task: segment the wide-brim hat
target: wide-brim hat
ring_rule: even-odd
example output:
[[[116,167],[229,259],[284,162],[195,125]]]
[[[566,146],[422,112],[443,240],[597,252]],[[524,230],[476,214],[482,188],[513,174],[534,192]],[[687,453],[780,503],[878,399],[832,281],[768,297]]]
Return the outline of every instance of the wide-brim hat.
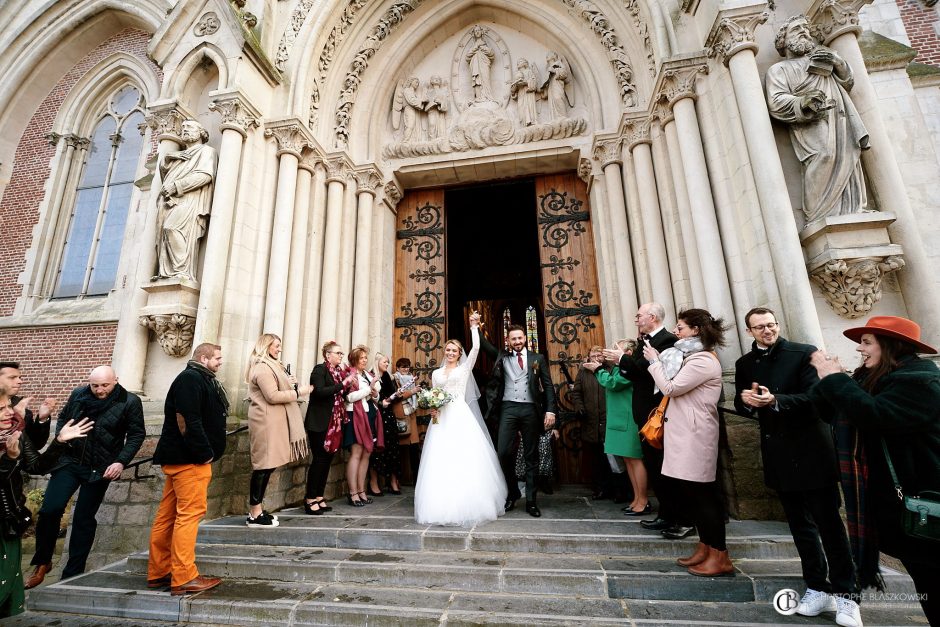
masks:
[[[863,334],[869,333],[874,335],[890,337],[904,341],[914,346],[918,353],[938,354],[936,349],[920,341],[921,333],[920,326],[911,320],[902,317],[892,316],[874,316],[867,321],[865,326],[852,328],[845,330],[843,335],[859,344]]]

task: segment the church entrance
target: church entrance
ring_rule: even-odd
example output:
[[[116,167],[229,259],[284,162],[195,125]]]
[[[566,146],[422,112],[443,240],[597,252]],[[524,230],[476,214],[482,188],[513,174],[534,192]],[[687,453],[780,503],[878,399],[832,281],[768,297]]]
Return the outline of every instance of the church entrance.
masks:
[[[411,358],[417,378],[430,383],[430,373],[441,364],[444,342],[452,336],[469,346],[468,314],[474,310],[481,311],[485,335],[495,346],[502,346],[509,324],[521,324],[527,329],[530,348],[548,356],[559,405],[560,437],[554,444],[558,479],[563,483],[584,483],[590,480],[588,464],[582,462],[579,418],[569,399],[569,387],[577,373],[578,365],[593,344],[604,344],[589,206],[584,183],[572,173],[455,188],[408,191],[399,204],[396,237],[395,331],[393,337],[393,356]],[[475,370],[480,387],[484,387],[493,363],[482,354]]]

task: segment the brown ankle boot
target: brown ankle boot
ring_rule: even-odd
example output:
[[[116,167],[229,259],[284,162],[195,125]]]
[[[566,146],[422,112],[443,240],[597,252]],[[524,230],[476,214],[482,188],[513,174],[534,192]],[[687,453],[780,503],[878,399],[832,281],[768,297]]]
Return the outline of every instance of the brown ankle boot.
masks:
[[[708,554],[705,560],[699,564],[688,568],[688,572],[693,575],[707,577],[725,576],[734,574],[734,568],[726,550],[720,551],[712,547],[708,547]]]
[[[676,562],[679,566],[688,567],[700,564],[706,559],[709,553],[709,547],[703,543],[699,542],[693,554],[687,557],[677,559]]]

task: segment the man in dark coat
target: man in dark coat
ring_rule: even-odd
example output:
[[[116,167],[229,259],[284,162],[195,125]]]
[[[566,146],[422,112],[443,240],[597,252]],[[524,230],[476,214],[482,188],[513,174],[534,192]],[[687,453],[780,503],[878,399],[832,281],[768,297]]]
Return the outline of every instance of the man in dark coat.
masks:
[[[778,492],[801,562],[806,591],[796,611],[801,615],[814,616],[826,611],[836,612],[836,601],[833,596],[858,593],[849,540],[839,512],[841,502],[837,461],[831,427],[817,416],[808,392],[819,379],[810,360],[817,347],[787,341],[779,335],[779,327],[773,311],[765,308],[754,308],[745,315],[745,326],[754,339],[752,350],[736,361],[735,384],[735,406],[738,412],[759,420],[761,451],[766,485]]]
[[[70,420],[77,422],[86,417],[95,423],[87,437],[70,442],[68,448],[54,468],[46,489],[36,525],[36,548],[31,564],[35,567],[23,586],[28,589],[38,586],[50,569],[62,517],[71,497],[78,491],[71,522],[72,529],[69,544],[69,558],[61,574],[64,579],[83,573],[95,536],[97,526],[96,515],[111,481],[118,478],[140,449],[145,437],[143,410],[140,398],[119,385],[117,376],[110,366],[98,366],[90,372],[88,385],[75,388],[58,416],[56,434]]]
[[[600,386],[593,372],[581,366],[576,377],[569,396],[572,404],[581,417],[580,435],[585,456],[589,461],[593,470],[594,492],[591,498],[598,499],[610,498],[613,492],[612,471],[604,450],[606,430],[606,398],[604,388]],[[603,361],[603,347],[594,346],[590,348],[588,361],[599,363]]]
[[[498,437],[497,452],[509,491],[505,505],[506,511],[510,511],[521,496],[515,476],[515,456],[513,448],[517,432],[521,433],[526,477],[526,510],[533,518],[542,516],[537,504],[536,470],[538,465],[538,440],[543,430],[551,429],[555,424],[555,395],[547,360],[541,355],[527,350],[525,329],[517,324],[509,328],[508,339],[511,351],[498,350],[481,335],[481,348],[496,361],[486,390],[487,408],[486,421],[498,418]]]
[[[216,377],[222,362],[221,346],[205,342],[196,347],[191,360],[170,386],[165,403],[165,417],[161,435],[154,454],[153,463],[161,466],[166,479],[162,498],[151,529],[147,588],[158,589],[169,585],[171,594],[180,595],[203,591],[219,585],[221,578],[200,576],[195,563],[195,546],[199,521],[206,515],[208,486],[212,476],[211,464],[224,454],[226,446],[226,421],[229,404],[224,390]]]
[[[664,327],[665,310],[661,304],[653,302],[642,305],[635,316],[635,322],[639,333],[637,350],[631,355],[617,349],[604,349],[605,360],[618,365],[622,375],[633,383],[632,407],[634,420],[638,427],[645,425],[650,413],[662,402],[663,395],[656,391],[654,382],[648,370],[650,364],[643,356],[642,346],[647,342],[659,352],[672,347],[678,338]],[[656,494],[659,505],[658,515],[654,520],[640,521],[643,528],[661,531],[665,537],[676,539],[685,537],[695,530],[683,512],[670,479],[662,476],[663,450],[651,446],[645,441],[641,443],[649,482]]]

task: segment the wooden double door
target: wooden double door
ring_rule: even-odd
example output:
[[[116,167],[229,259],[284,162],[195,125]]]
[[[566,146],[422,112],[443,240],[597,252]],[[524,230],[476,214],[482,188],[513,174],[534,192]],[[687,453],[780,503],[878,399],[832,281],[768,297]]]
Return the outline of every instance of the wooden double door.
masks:
[[[468,313],[474,309],[482,311],[484,332],[493,345],[501,345],[506,321],[526,325],[525,315],[528,310],[530,339],[548,359],[558,402],[561,438],[555,443],[556,472],[561,483],[587,483],[590,479],[590,463],[583,459],[579,419],[569,398],[570,385],[592,344],[604,345],[590,208],[585,185],[573,172],[498,184],[504,188],[484,185],[462,189],[457,197],[453,190],[437,189],[407,191],[398,206],[393,346],[393,362],[402,356],[411,359],[416,377],[430,384],[431,372],[440,365],[446,340],[454,337],[469,345]],[[500,266],[500,250],[518,254],[511,263],[531,267],[529,272],[497,267],[495,275],[464,266],[476,259]],[[474,372],[482,391],[487,382],[493,364],[481,355]],[[473,255],[468,257],[465,239],[474,228],[477,235]],[[470,201],[475,221],[468,223],[464,214]],[[448,248],[462,250],[458,258],[448,257]],[[512,217],[512,233],[506,233],[506,216]],[[518,202],[520,192],[529,198],[529,202]],[[521,247],[523,257],[519,259],[517,247]],[[448,219],[448,210],[456,212]]]

